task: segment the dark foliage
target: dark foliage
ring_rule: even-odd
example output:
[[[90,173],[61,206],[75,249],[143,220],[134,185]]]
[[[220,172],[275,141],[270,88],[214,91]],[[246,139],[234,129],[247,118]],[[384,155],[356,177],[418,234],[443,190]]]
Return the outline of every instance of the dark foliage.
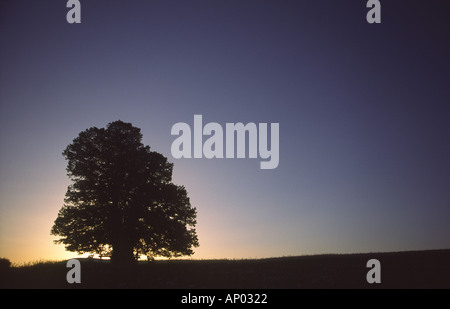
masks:
[[[0,272],[3,271],[5,271],[9,269],[11,265],[11,263],[9,259],[4,258],[0,258]]]
[[[196,211],[191,205],[185,188],[172,183],[172,164],[161,154],[150,151],[150,147],[142,145],[140,129],[121,121],[116,121],[101,129],[93,127],[82,132],[62,153],[68,161],[67,172],[73,183],[68,188],[64,205],[59,212],[51,231],[52,235],[61,236],[54,242],[64,244],[67,250],[82,253],[88,252],[102,256],[111,256],[113,261],[121,263],[130,263],[137,257],[145,255],[151,258],[158,256],[172,257],[193,254],[192,248],[199,245],[195,231]]]

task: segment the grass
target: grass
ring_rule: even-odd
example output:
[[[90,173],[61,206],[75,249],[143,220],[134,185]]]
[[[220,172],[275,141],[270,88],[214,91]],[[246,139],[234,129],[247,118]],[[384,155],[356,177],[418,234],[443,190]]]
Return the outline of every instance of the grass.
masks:
[[[81,284],[69,284],[66,280],[66,261],[58,261],[50,262],[40,261],[19,266],[5,267],[0,270],[0,288],[104,288],[191,289],[203,288],[248,289],[263,289],[332,288],[450,288],[450,249],[444,250],[410,251],[406,252],[327,255],[321,255],[242,260],[163,260],[148,262],[138,262],[135,266],[118,267],[105,260],[81,259]],[[367,261],[374,258],[381,262],[381,284],[367,284],[366,275],[369,270],[366,266]]]

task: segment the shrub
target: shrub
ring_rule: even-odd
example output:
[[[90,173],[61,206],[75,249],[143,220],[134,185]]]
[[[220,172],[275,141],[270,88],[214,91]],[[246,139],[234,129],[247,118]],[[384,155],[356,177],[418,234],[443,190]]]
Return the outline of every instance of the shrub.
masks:
[[[10,260],[5,258],[0,258],[0,271],[8,270],[10,268],[11,264]]]

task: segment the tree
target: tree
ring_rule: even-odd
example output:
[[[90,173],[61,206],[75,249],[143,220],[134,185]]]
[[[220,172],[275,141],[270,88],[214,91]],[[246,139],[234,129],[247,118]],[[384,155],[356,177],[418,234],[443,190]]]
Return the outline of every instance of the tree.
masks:
[[[64,150],[63,154],[67,161],[67,174],[73,183],[68,187],[64,205],[60,210],[51,230],[51,234],[60,237],[55,243],[65,245],[66,250],[81,253],[90,253],[102,256],[111,256],[112,262],[129,263],[143,254],[152,259],[156,256],[173,257],[193,254],[193,248],[199,245],[195,229],[196,221],[196,209],[192,207],[185,188],[172,183],[172,166],[162,154],[150,151],[150,147],[142,145],[140,129],[119,120],[108,124],[106,129],[93,127],[84,131]]]

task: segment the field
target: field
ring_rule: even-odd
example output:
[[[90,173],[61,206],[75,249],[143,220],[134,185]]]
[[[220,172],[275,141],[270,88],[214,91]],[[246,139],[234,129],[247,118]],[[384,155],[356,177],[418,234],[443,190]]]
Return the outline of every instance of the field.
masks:
[[[246,260],[173,260],[146,262],[139,262],[135,265],[124,268],[117,267],[105,260],[81,259],[81,284],[68,284],[65,277],[69,270],[66,266],[66,261],[37,263],[18,267],[3,267],[0,271],[0,288],[36,288],[40,289],[57,288],[77,288],[90,289],[97,288],[108,289],[113,288],[166,289],[274,289],[369,288],[450,288],[450,250],[431,250],[427,251],[414,251],[402,252],[304,256]],[[381,266],[381,284],[369,284],[366,279],[366,275],[369,270],[366,266],[368,259],[379,259]]]

